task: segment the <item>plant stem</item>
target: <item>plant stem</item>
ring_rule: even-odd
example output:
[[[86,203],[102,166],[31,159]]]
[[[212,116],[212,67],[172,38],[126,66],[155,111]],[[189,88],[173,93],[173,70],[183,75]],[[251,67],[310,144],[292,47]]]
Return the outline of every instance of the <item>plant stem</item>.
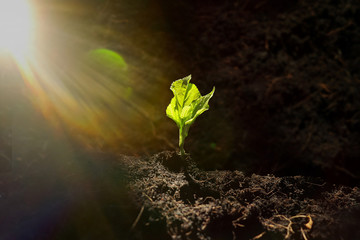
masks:
[[[185,159],[184,141],[185,140],[183,134],[183,128],[180,128],[179,131],[179,143],[180,151],[180,155],[183,160]]]

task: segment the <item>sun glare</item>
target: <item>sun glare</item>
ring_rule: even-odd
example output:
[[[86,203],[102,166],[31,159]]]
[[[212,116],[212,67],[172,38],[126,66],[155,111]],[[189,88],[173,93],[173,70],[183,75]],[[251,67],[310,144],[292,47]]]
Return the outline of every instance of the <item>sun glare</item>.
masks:
[[[132,34],[123,33],[122,28],[118,29],[117,25],[110,28],[100,22],[93,21],[92,11],[97,11],[98,3],[91,3],[90,7],[77,1],[47,1],[25,0],[0,0],[0,60],[4,59],[15,65],[26,86],[26,97],[34,106],[52,125],[60,133],[67,131],[87,146],[98,146],[107,145],[117,147],[118,141],[123,141],[126,147],[128,141],[132,141],[132,136],[141,132],[153,133],[151,116],[157,116],[158,112],[153,107],[152,102],[148,100],[153,95],[149,89],[159,90],[151,81],[143,80],[144,76],[153,76],[157,75],[151,67],[151,75],[144,70],[140,71],[147,62],[160,62],[145,45],[140,47],[142,40],[138,43],[132,39]],[[117,44],[108,48],[104,46],[104,40]],[[135,36],[139,39],[143,39],[146,34],[142,32]],[[107,39],[108,32],[115,40]],[[129,53],[125,46],[132,48]],[[5,77],[4,82],[12,78]],[[95,24],[89,27],[89,22]]]
[[[33,21],[31,11],[29,4],[27,0],[0,0],[0,49],[8,52],[16,58],[22,58],[26,55],[29,50],[30,45],[33,31]]]

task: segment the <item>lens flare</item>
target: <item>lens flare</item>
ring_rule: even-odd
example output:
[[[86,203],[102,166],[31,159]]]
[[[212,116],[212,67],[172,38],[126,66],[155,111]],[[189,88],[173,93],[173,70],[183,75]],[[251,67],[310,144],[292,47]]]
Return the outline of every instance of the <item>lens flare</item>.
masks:
[[[104,11],[113,11],[109,6],[99,12],[99,6],[108,5],[97,0],[85,5],[82,0],[62,1],[0,0],[0,22],[0,51],[5,50],[14,60],[26,86],[26,97],[40,113],[60,134],[64,133],[74,139],[78,139],[87,146],[116,146],[122,144],[120,148],[135,152],[146,143],[152,143],[155,137],[168,144],[156,130],[155,124],[162,120],[163,109],[157,106],[162,102],[167,103],[169,97],[162,93],[168,90],[167,70],[177,68],[176,62],[168,61],[166,50],[161,50],[168,40],[159,35],[150,34],[150,30],[144,31],[140,23],[136,21],[129,21],[130,25],[117,21],[109,23],[102,20]],[[133,18],[131,9],[137,6],[128,5],[115,5],[125,11],[114,11],[120,18]],[[156,8],[154,12],[161,11]]]

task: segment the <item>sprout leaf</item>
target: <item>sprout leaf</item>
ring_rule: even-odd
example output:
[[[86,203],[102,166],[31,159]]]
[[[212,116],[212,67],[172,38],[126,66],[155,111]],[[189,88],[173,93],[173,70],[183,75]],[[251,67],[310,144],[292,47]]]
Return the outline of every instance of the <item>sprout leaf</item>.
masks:
[[[194,84],[190,83],[191,75],[173,82],[170,88],[174,95],[171,101],[166,110],[167,116],[175,121],[179,129],[179,142],[180,152],[182,156],[185,154],[184,149],[184,142],[186,137],[187,137],[190,126],[194,123],[195,119],[204,112],[209,109],[209,101],[213,95],[215,90],[215,86],[211,92],[204,96],[201,95],[198,89]]]

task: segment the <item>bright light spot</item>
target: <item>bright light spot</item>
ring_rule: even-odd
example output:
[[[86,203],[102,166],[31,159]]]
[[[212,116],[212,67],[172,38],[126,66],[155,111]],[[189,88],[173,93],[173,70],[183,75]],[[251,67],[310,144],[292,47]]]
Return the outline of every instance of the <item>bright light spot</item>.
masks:
[[[8,51],[14,57],[18,59],[22,59],[28,52],[30,47],[33,31],[33,20],[29,4],[27,0],[0,0],[0,49]]]

